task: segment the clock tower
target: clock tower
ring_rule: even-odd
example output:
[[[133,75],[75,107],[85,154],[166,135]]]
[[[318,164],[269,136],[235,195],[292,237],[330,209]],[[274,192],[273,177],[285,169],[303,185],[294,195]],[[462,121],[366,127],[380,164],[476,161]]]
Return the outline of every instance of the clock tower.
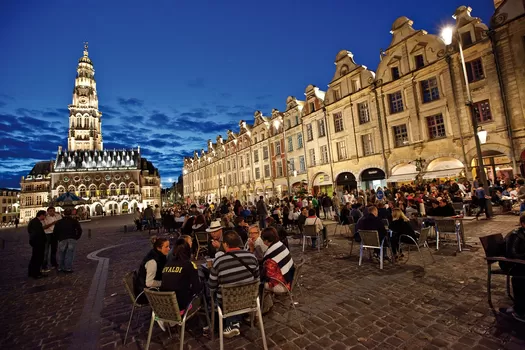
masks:
[[[73,94],[72,103],[68,107],[70,114],[69,119],[68,148],[70,151],[83,150],[103,150],[103,143],[101,129],[101,118],[102,114],[98,109],[98,99],[94,75],[95,71],[91,60],[88,55],[88,43],[85,42],[83,55],[78,62],[77,72]]]

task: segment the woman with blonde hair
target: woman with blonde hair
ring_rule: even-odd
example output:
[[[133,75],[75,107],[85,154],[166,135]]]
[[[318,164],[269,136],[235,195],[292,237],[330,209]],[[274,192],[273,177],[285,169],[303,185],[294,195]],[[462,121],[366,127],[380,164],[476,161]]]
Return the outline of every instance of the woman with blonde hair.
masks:
[[[391,243],[393,254],[398,258],[399,248],[399,240],[401,235],[406,235],[410,236],[416,240],[418,239],[417,235],[410,224],[409,220],[400,208],[394,208],[392,211],[392,222],[389,224],[389,228],[392,232]],[[401,240],[405,243],[413,243],[412,241],[406,238],[404,238]]]

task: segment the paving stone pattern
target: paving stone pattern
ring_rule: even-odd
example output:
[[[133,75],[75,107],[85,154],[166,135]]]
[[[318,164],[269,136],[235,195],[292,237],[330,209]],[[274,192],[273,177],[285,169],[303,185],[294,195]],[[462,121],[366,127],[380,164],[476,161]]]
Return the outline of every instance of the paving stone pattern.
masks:
[[[417,252],[411,252],[409,263],[393,265],[385,261],[384,270],[380,270],[378,264],[365,259],[362,267],[358,266],[358,246],[354,244],[353,255],[348,259],[349,243],[337,235],[331,247],[320,252],[309,249],[302,255],[298,241],[291,241],[293,258],[307,260],[301,279],[301,293],[296,292],[300,317],[290,314],[289,303],[278,304],[263,318],[269,347],[273,349],[439,349],[525,349],[525,325],[503,316],[495,316],[488,306],[486,295],[486,267],[478,237],[497,232],[505,233],[516,227],[517,217],[500,216],[490,221],[470,221],[465,223],[466,236],[472,250],[456,254],[452,246],[435,253],[436,262],[424,251],[426,268]],[[84,348],[117,349],[144,349],[151,313],[149,308],[138,309],[125,347],[123,341],[131,309],[130,300],[123,287],[122,278],[126,272],[134,270],[149,248],[147,234],[134,232],[123,233],[121,224],[130,218],[115,217],[93,222],[93,238],[83,237],[78,245],[74,274],[55,276],[36,281],[26,279],[26,271],[30,250],[25,240],[10,243],[1,252],[0,312],[4,316],[0,322],[0,349],[66,349],[79,346],[74,339],[97,262],[85,258],[90,252],[113,245],[135,242],[100,252],[99,256],[110,258],[107,283],[97,342]],[[196,319],[189,322],[185,342],[185,349],[219,349],[219,343],[201,335],[204,320]],[[261,349],[262,345],[258,328],[242,325],[241,336],[225,341],[225,349]],[[150,349],[178,348],[178,332],[174,330],[172,340],[155,325]],[[504,277],[493,276],[493,303],[498,307],[511,305],[505,294]],[[335,225],[329,225],[332,237]],[[304,326],[304,333],[300,330],[299,322]]]

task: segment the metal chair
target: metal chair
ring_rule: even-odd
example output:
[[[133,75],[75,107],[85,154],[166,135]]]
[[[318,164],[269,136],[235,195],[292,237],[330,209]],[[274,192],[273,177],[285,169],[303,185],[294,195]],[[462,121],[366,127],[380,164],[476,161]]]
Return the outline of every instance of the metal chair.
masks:
[[[347,226],[347,233],[345,236],[343,233],[343,237],[348,240],[351,246],[350,248],[350,252],[349,257],[352,255],[353,247],[355,240],[355,231],[356,224],[351,224],[347,225],[344,226]]]
[[[383,269],[383,250],[386,237],[384,237],[380,243],[378,231],[364,230],[359,230],[359,234],[361,239],[360,247],[360,251],[359,266],[363,265],[362,264],[362,260],[365,249],[371,248],[380,250],[380,269]]]
[[[431,227],[426,227],[421,229],[419,237],[417,241],[412,237],[408,235],[400,235],[399,240],[399,248],[401,249],[403,242],[400,240],[404,237],[412,241],[418,250],[421,256],[424,266],[426,266],[424,258],[420,248],[424,247],[427,248],[433,262],[435,262],[434,256],[433,256],[427,241],[428,237],[430,233],[433,228]],[[410,255],[410,246],[413,244],[408,244],[408,251],[406,263],[408,262]]]
[[[338,234],[337,233],[338,227],[345,227],[346,229],[347,234],[348,232],[348,225],[344,225],[339,215],[335,214],[334,215],[334,219],[336,222],[336,226],[334,232],[334,236]],[[343,235],[342,231],[341,234],[342,235]]]
[[[439,247],[441,239],[440,235],[445,235],[445,241],[446,239],[446,235],[456,235],[456,243],[458,247],[458,251],[460,252],[462,251],[463,239],[464,236],[463,231],[463,224],[461,220],[447,219],[435,219],[436,241],[436,250],[439,250]]]
[[[132,308],[130,317],[128,323],[124,341],[123,344],[124,346],[126,344],[127,338],[132,320],[134,312],[136,308],[141,308],[149,306],[148,304],[141,304],[137,302],[139,298],[144,292],[139,293],[135,298],[134,288],[136,275],[135,271],[131,271],[124,276],[123,281],[126,290],[132,302]],[[137,320],[138,322],[138,317]]]
[[[197,244],[197,247],[196,254],[195,258],[198,258],[199,254],[203,253],[208,252],[208,233],[205,231],[197,231],[193,234],[195,234],[195,240]]]
[[[305,263],[304,259],[301,259],[298,264],[294,264],[295,268],[293,279],[289,290],[283,282],[273,278],[269,278],[277,282],[285,288],[287,292],[280,293],[264,289],[264,293],[269,293],[273,294],[277,296],[283,295],[287,295],[290,299],[291,303],[291,307],[293,307],[294,311],[299,323],[302,332],[304,332],[303,327],[299,319],[299,315],[297,309],[295,305],[294,296],[295,287],[297,286],[301,295],[302,295],[302,291],[300,287],[299,280],[301,275],[302,269]],[[288,313],[288,318],[287,322],[289,322],[291,313]],[[264,309],[262,304],[260,309]],[[264,302],[264,296],[263,299]]]
[[[317,240],[318,251],[320,252],[320,251],[322,236],[321,232],[317,232],[317,226],[315,225],[304,225],[303,230],[303,251],[304,253],[306,243],[306,239],[309,238],[311,241],[314,236]]]
[[[215,319],[214,311],[216,306],[218,314],[219,330],[220,346],[220,350],[224,350],[223,331],[223,319],[237,315],[256,312],[263,342],[263,349],[268,350],[266,339],[262,315],[259,298],[259,280],[249,282],[236,284],[226,284],[221,286],[222,306],[216,305],[213,297],[211,298],[212,302],[212,319],[211,323],[212,339],[213,341],[214,337],[213,335]],[[253,317],[252,319],[252,327],[253,325]]]
[[[149,302],[152,309],[152,315],[147,339],[146,350],[149,349],[153,327],[155,320],[173,323],[181,327],[180,336],[180,350],[183,350],[185,326],[188,319],[195,316],[202,306],[194,302],[200,299],[201,295],[196,295],[185,309],[186,311],[181,315],[175,292],[160,292],[144,289],[144,292]],[[171,338],[171,331],[168,326],[168,330]]]

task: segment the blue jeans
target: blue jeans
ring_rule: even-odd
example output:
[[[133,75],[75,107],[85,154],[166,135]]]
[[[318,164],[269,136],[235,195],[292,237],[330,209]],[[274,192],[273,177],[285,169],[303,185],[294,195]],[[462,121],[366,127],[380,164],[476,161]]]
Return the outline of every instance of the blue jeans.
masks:
[[[265,215],[263,219],[263,216],[261,216],[259,222],[259,224],[260,230],[264,229],[266,226],[266,217]]]
[[[74,257],[74,253],[77,240],[70,238],[71,239],[66,239],[59,242],[58,246],[59,250],[59,270],[64,271],[72,271],[72,265]]]
[[[57,266],[56,255],[57,246],[56,241],[53,236],[52,234],[46,234],[46,241],[45,246],[44,259],[42,264],[42,268],[45,269],[52,266],[54,267]]]

